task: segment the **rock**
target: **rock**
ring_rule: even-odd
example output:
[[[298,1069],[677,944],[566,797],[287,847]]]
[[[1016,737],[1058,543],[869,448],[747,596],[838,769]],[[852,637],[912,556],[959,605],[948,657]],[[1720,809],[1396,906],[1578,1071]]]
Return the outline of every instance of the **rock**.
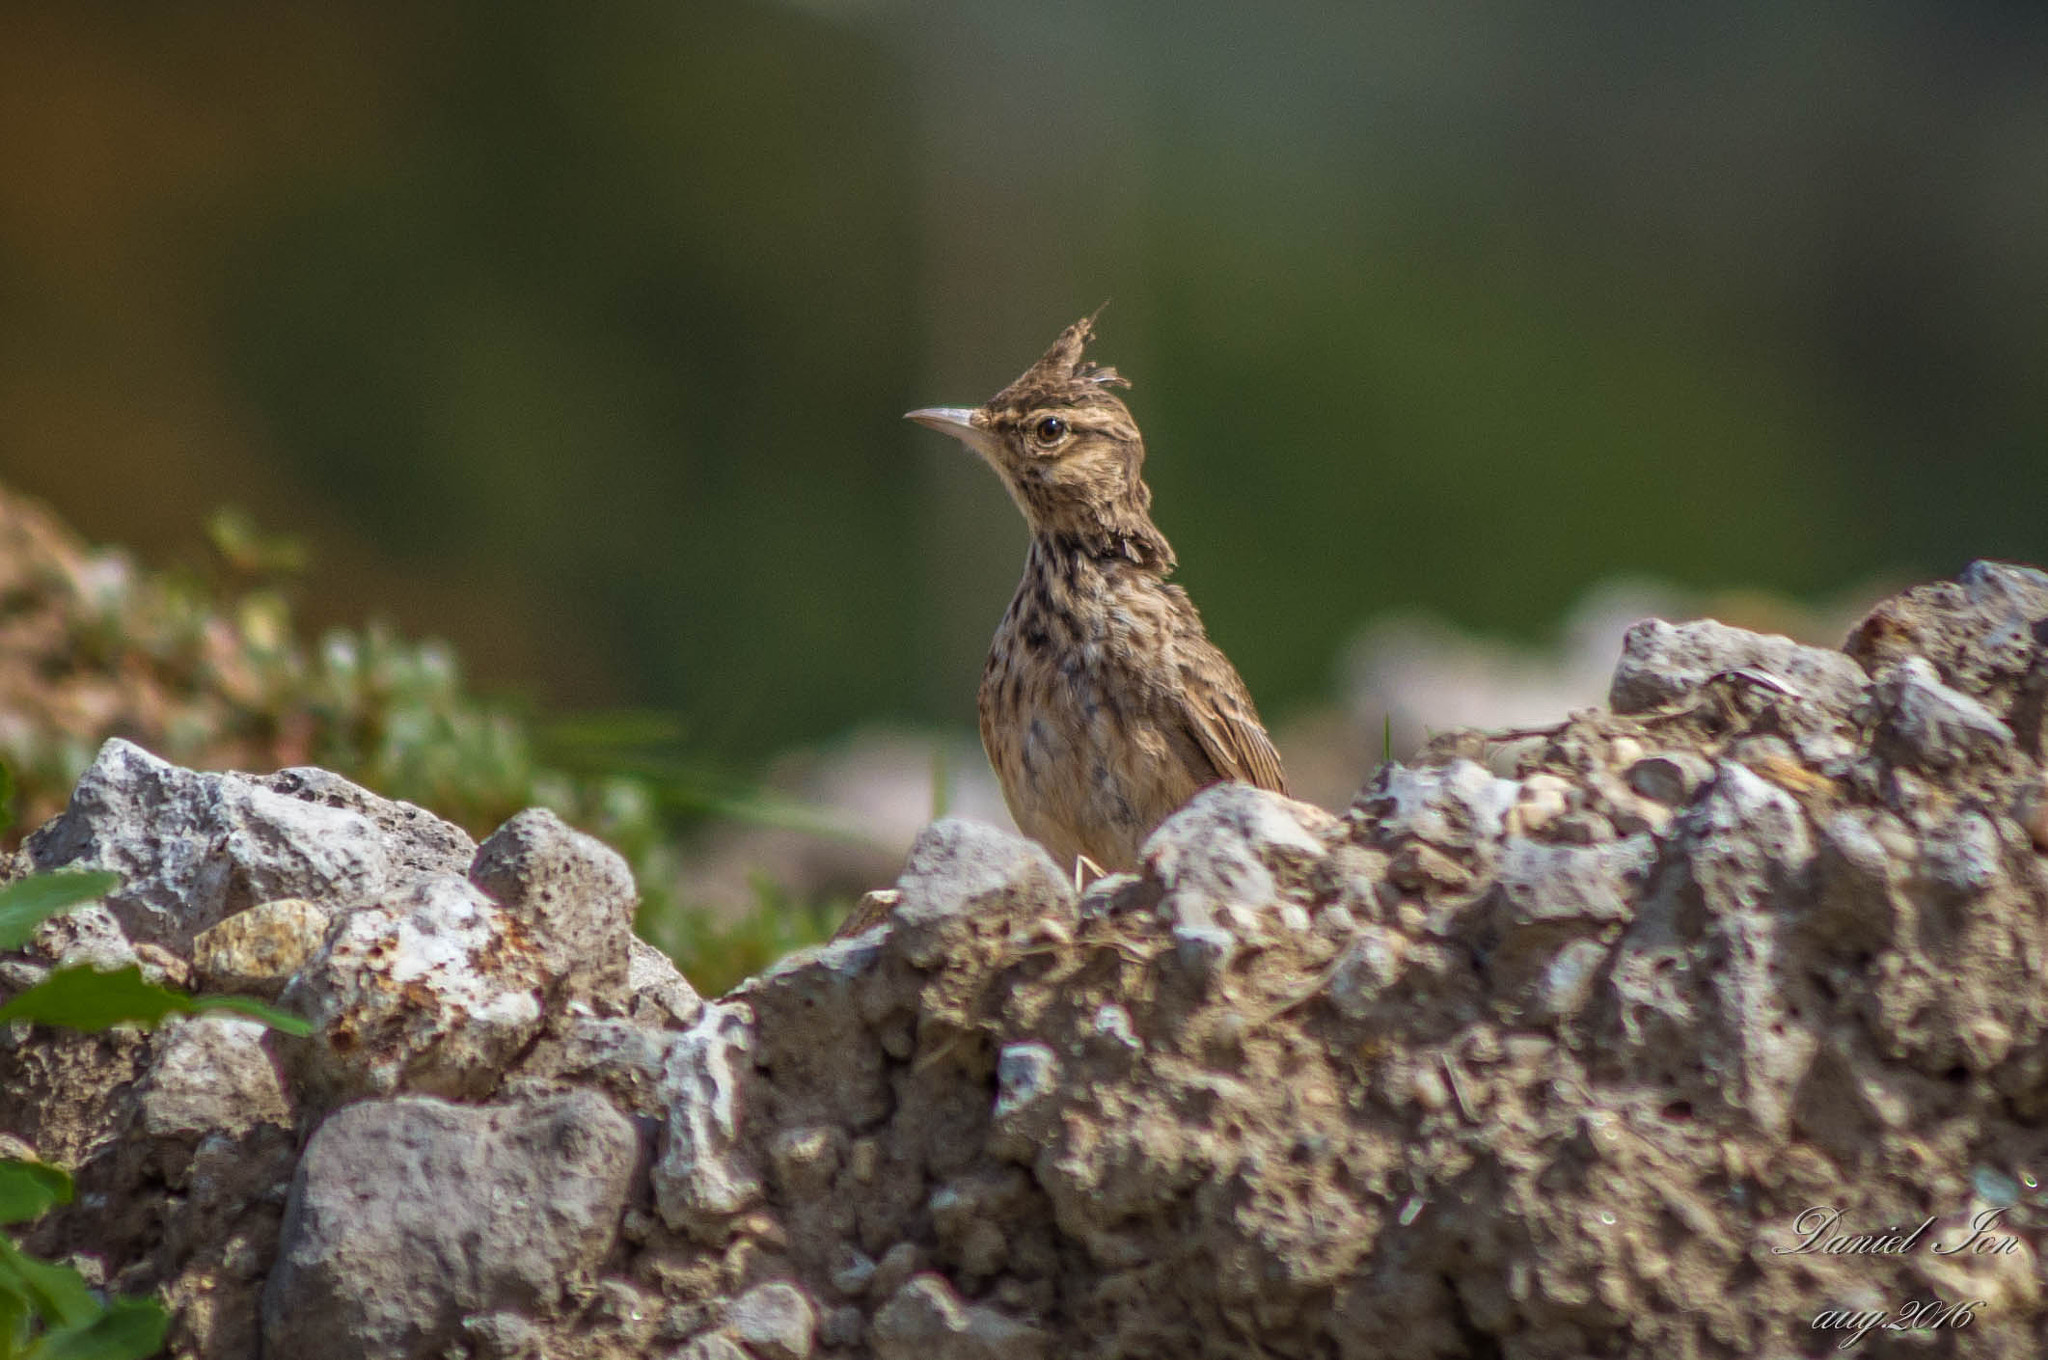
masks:
[[[1876,686],[1876,702],[1881,715],[1876,745],[1893,760],[1928,770],[1946,770],[2009,750],[2015,746],[2015,733],[1984,704],[1942,683],[1931,662],[1913,655],[1896,664]]]
[[[2027,832],[2036,851],[2048,852],[2048,779],[2036,778],[2022,789],[2015,798],[2011,814]]]
[[[672,1030],[648,1027],[618,1018],[571,1013],[549,1029],[534,1046],[502,1089],[506,1095],[532,1098],[559,1093],[573,1086],[587,1086],[602,1092],[623,1111],[651,1119],[664,1119],[674,1094],[669,1068],[671,1051],[680,1037]]]
[[[1184,971],[1199,984],[1205,984],[1227,966],[1237,949],[1238,939],[1228,930],[1218,925],[1206,924],[1181,924],[1173,927],[1174,956]]]
[[[112,910],[102,902],[89,902],[40,923],[31,939],[32,950],[56,967],[87,966],[99,971],[112,971],[142,962],[136,949]]]
[[[1901,855],[1896,856],[1888,841],[1910,850],[1913,837],[1903,826],[1888,825],[1884,813],[1843,810],[1828,817],[1820,824],[1815,869],[1817,891],[1815,902],[1806,915],[1806,926],[1823,945],[1853,952],[1890,946],[1910,910],[1898,894]]]
[[[1514,806],[1507,813],[1504,823],[1506,834],[1525,838],[1541,836],[1569,813],[1582,798],[1580,790],[1570,781],[1552,774],[1538,773],[1521,781]]]
[[[1532,998],[1531,1011],[1537,1018],[1554,1021],[1567,1020],[1577,1015],[1592,997],[1598,970],[1610,954],[1608,947],[1597,940],[1581,938],[1565,942],[1544,966],[1538,985]]]
[[[1106,874],[1088,883],[1077,908],[1078,916],[1083,920],[1099,917],[1110,917],[1121,911],[1135,909],[1141,900],[1156,897],[1158,884],[1149,884],[1137,874],[1119,872]]]
[[[866,1293],[877,1269],[876,1263],[868,1255],[849,1245],[845,1250],[843,1259],[834,1265],[830,1277],[831,1286],[840,1294],[847,1297],[858,1297]]]
[[[910,1280],[874,1315],[873,1340],[877,1360],[1030,1360],[1047,1354],[1047,1337],[1038,1329],[1007,1317],[985,1306],[965,1303],[940,1275],[922,1274]]]
[[[1071,918],[1076,903],[1071,881],[1039,844],[962,819],[943,819],[928,826],[916,838],[896,887],[900,897],[891,914],[897,938],[895,945],[911,963],[922,966],[934,960],[945,942],[965,931],[983,931],[1015,914],[1052,911]]]
[[[1006,1166],[998,1170],[981,1172],[951,1180],[931,1195],[927,1206],[942,1256],[955,1263],[970,1278],[986,1279],[996,1275],[1008,1265],[1010,1244],[1002,1225],[1015,1220],[1018,1210],[1029,1198],[1030,1188],[1023,1172]]]
[[[927,1259],[922,1249],[912,1242],[898,1242],[886,1251],[877,1265],[869,1286],[871,1294],[885,1301],[894,1296],[912,1277],[925,1268]]]
[[[1143,1051],[1144,1043],[1135,1032],[1128,1010],[1118,1004],[1105,1002],[1096,1010],[1091,1029],[1096,1037],[1131,1054]]]
[[[675,1353],[673,1360],[752,1360],[747,1351],[734,1339],[722,1333],[712,1332],[697,1336]]]
[[[328,912],[303,898],[282,898],[252,906],[199,933],[193,943],[193,965],[204,986],[215,991],[275,999],[288,981],[322,946],[329,924]]]
[[[389,858],[391,881],[462,871],[475,854],[476,845],[464,830],[424,809],[403,801],[383,798],[326,769],[315,767],[288,767],[265,777],[229,776],[250,779],[259,788],[319,807],[350,811],[368,820],[378,831]]]
[[[524,931],[466,879],[445,875],[426,879],[349,914],[285,990],[279,1003],[314,1022],[317,1033],[284,1049],[302,1091],[320,1109],[364,1096],[407,1091],[456,1099],[481,1099],[497,1088],[508,1062],[539,1033],[544,970]]]
[[[1355,830],[1368,830],[1370,844],[1392,849],[1412,838],[1440,850],[1463,852],[1498,839],[1503,833],[1506,815],[1518,802],[1521,789],[1512,781],[1501,779],[1473,760],[1460,759],[1443,766],[1412,768],[1391,764],[1382,767],[1375,779],[1358,797],[1346,819]]]
[[[1506,840],[1502,849],[1496,884],[1504,920],[1514,924],[1569,920],[1622,921],[1631,916],[1630,899],[1658,855],[1653,838],[1643,835],[1590,845],[1550,845],[1524,840]]]
[[[1403,936],[1368,924],[1361,928],[1333,968],[1328,986],[1332,1002],[1340,1013],[1351,1019],[1361,1019],[1370,1013],[1375,1004],[1399,979],[1406,946]]]
[[[845,1348],[857,1346],[864,1337],[866,1328],[865,1317],[857,1306],[847,1304],[829,1311],[819,1324],[819,1340],[827,1346]]]
[[[1473,883],[1473,874],[1454,857],[1426,842],[1410,841],[1399,848],[1390,860],[1387,871],[1388,881],[1413,892],[1436,886],[1458,892],[1466,889]],[[1559,829],[1569,829],[1570,818],[1558,823]]]
[[[26,847],[37,870],[83,866],[121,873],[123,885],[104,900],[132,942],[158,944],[187,955],[196,934],[257,902],[299,896],[333,908],[351,905],[419,875],[421,864],[438,863],[459,873],[468,864],[461,832],[419,811],[379,800],[323,772],[311,783],[325,796],[338,799],[337,787],[352,789],[351,806],[303,799],[288,791],[306,786],[298,771],[271,777],[279,787],[239,774],[202,774],[175,767],[116,737],[106,742],[78,785],[65,812],[29,838]],[[386,820],[407,829],[397,836],[362,809],[383,808]]]
[[[497,1312],[465,1317],[462,1322],[462,1330],[481,1360],[545,1360],[543,1331],[530,1320],[516,1313]]]
[[[568,1000],[616,991],[629,975],[633,920],[639,899],[630,868],[619,854],[592,837],[575,831],[546,809],[530,809],[513,816],[477,849],[467,877],[524,926],[554,994]]]
[[[743,1005],[712,1004],[705,1007],[698,1023],[672,1043],[665,1073],[672,1099],[666,1118],[661,1155],[652,1172],[653,1193],[659,1213],[669,1227],[707,1242],[721,1242],[732,1219],[759,1201],[764,1190],[739,1135],[744,1098],[743,1075],[751,1072],[752,1021]]]
[[[1162,823],[1146,841],[1141,854],[1147,870],[1166,890],[1161,907],[1179,924],[1197,927],[1215,925],[1217,909],[1230,906],[1261,910],[1274,904],[1278,891],[1276,876],[1300,878],[1326,852],[1322,837],[1335,831],[1338,821],[1320,809],[1242,783],[1224,782],[1206,787]]]
[[[695,1024],[701,1015],[704,1002],[668,956],[652,945],[634,935],[628,939],[628,970],[626,990],[633,1019],[640,1024],[686,1029]]]
[[[375,890],[291,887],[312,910],[255,897],[193,941],[201,976],[275,985],[322,1028],[297,1042],[213,1015],[148,1033],[0,1026],[0,1149],[70,1167],[78,1196],[18,1230],[25,1251],[77,1264],[94,1287],[164,1299],[174,1355],[692,1356],[1218,1355],[1446,1357],[1802,1353],[1841,1339],[1811,1325],[1826,1300],[1978,1299],[1967,1349],[1999,1360],[2034,1355],[2047,1311],[2026,1229],[2048,1121],[2047,833],[2048,626],[2031,576],[1987,568],[1893,604],[1901,629],[1860,639],[1870,665],[1717,626],[1644,626],[1620,686],[1670,697],[1635,713],[1588,709],[1515,745],[1512,781],[1474,760],[1507,758],[1478,733],[1445,733],[1422,764],[1382,769],[1336,825],[1265,793],[1217,787],[1162,826],[1140,874],[1104,877],[1076,904],[1068,873],[1027,842],[957,822],[930,827],[867,931],[796,953],[707,1006],[657,952],[580,917],[594,894],[615,926],[627,897],[601,854],[546,816],[516,818],[475,863],[499,901],[450,871],[451,840],[318,773],[297,775],[308,812],[360,819]],[[1838,1207],[1847,1234],[1935,1218],[1954,1238],[1984,1204],[2007,1208],[2017,1247],[1984,1258],[1779,1252],[1808,1205]],[[169,980],[188,968],[179,945],[131,938],[114,909],[87,905],[0,962],[0,995],[36,981],[55,957],[135,959]],[[198,822],[151,823],[100,829],[166,864],[222,864]],[[261,805],[275,782],[172,771],[159,781]]]
[[[761,1360],[806,1360],[812,1354],[815,1314],[811,1303],[802,1290],[783,1281],[756,1286],[738,1297],[728,1309],[726,1322],[734,1337]]]
[[[1688,852],[1683,862],[1702,907],[1719,916],[1779,905],[1774,899],[1797,891],[1815,853],[1807,817],[1798,803],[1786,790],[1737,762],[1722,762],[1710,788],[1673,828]]]
[[[595,1269],[612,1246],[638,1148],[632,1125],[599,1096],[582,1091],[550,1101],[499,1106],[459,1106],[417,1096],[359,1102],[331,1116],[309,1142],[292,1185],[277,1262],[263,1297],[265,1354],[324,1360],[363,1356],[424,1357],[439,1355],[460,1338],[465,1315],[509,1311],[530,1316],[552,1306],[568,1280]]]
[[[877,1025],[890,1007],[892,993],[880,976],[884,957],[883,942],[872,931],[795,952],[734,992],[750,1006],[766,1039],[755,1047],[755,1061],[789,1092],[789,1118],[794,1122],[867,1127],[886,1115],[894,1097],[885,1071],[888,1056],[879,1045],[861,1045],[848,1052],[840,1037]],[[906,989],[899,998],[906,1007],[912,997]]]
[[[835,1177],[847,1158],[850,1143],[843,1129],[830,1126],[800,1126],[779,1132],[769,1146],[769,1155],[776,1188],[784,1197],[791,1199],[816,1199],[828,1193]]]
[[[2048,615],[2048,575],[2032,568],[1982,561],[1972,563],[1956,580],[1917,586],[1878,605],[1852,632],[1844,650],[1872,675],[1880,675],[1911,657],[1930,662],[1940,682],[1979,702],[2001,719],[2006,718],[2041,654],[2035,629]]]
[[[1677,625],[1651,618],[1629,628],[1611,684],[1608,703],[1617,714],[1646,713],[1687,696],[1714,677],[1740,671],[1756,672],[1779,685],[1786,696],[1844,716],[1857,704],[1870,677],[1849,655],[1802,645],[1782,636],[1757,634],[1706,619]]]
[[[835,939],[846,938],[865,933],[886,924],[900,900],[900,893],[893,888],[873,890],[864,893],[833,933]]]
[[[1058,1057],[1044,1044],[1024,1043],[1007,1046],[1002,1052],[997,1069],[999,1089],[995,1112],[999,1118],[1031,1105],[1050,1092],[1057,1078]]]
[[[1693,1071],[1705,1078],[1697,1095],[1737,1107],[1775,1135],[1786,1124],[1793,1094],[1818,1043],[1810,1016],[1821,1008],[1808,983],[1787,969],[1786,958],[1796,951],[1788,904],[1809,894],[1816,852],[1805,815],[1791,795],[1738,763],[1722,762],[1708,791],[1673,826],[1678,851],[1664,862],[1618,952],[1610,977],[1627,1040],[1659,1055],[1657,1070],[1687,1084]]]
[[[227,1013],[216,1012],[182,1019],[170,1025],[141,1089],[141,1129],[152,1138],[198,1139],[215,1133],[238,1139],[260,1122],[290,1128],[293,1114],[276,1065],[263,1043],[264,1026]]]
[[[1712,761],[1692,752],[1679,751],[1651,754],[1637,760],[1628,767],[1626,777],[1629,787],[1639,794],[1671,807],[1682,807],[1688,804],[1696,790],[1706,783],[1713,771]]]
[[[1065,1106],[1061,1088],[1063,1073],[1060,1057],[1046,1044],[1035,1042],[1010,1043],[1000,1050],[996,1064],[997,1094],[991,1110],[992,1130],[986,1146],[993,1155],[1029,1164],[1039,1156],[1058,1125]]]

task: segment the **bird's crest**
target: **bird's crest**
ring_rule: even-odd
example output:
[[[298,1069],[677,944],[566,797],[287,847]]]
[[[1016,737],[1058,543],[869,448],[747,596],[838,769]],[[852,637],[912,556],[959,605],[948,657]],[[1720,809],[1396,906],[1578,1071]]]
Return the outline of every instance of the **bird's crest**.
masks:
[[[1095,321],[1101,310],[1099,306],[1096,311],[1068,326],[1040,359],[991,401],[993,408],[1052,397],[1074,399],[1112,386],[1129,387],[1130,383],[1113,368],[1089,362],[1084,357],[1085,346],[1093,337]]]

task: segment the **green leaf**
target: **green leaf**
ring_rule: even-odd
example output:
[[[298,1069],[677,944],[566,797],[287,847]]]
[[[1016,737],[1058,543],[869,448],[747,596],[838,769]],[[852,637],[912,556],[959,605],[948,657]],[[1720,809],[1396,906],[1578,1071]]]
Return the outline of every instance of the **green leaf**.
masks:
[[[88,1031],[100,1031],[120,1023],[139,1023],[153,1027],[167,1015],[189,1009],[190,999],[168,988],[146,982],[137,964],[104,973],[83,965],[57,970],[42,982],[21,993],[0,1008],[0,1021],[28,1020]]]
[[[0,889],[0,950],[18,949],[26,942],[43,920],[69,907],[102,897],[119,886],[121,876],[110,871],[63,871],[33,875]]]
[[[303,1018],[253,999],[239,996],[202,996],[189,998],[189,1009],[194,1012],[220,1010],[234,1013],[259,1022],[281,1033],[296,1037],[305,1037],[313,1032],[314,1026]]]
[[[66,1266],[41,1261],[25,1254],[4,1235],[0,1235],[0,1288],[26,1297],[32,1311],[51,1327],[83,1327],[97,1320],[103,1310],[78,1272]]]
[[[24,1020],[95,1032],[126,1022],[154,1027],[170,1014],[225,1010],[243,1015],[286,1033],[302,1036],[312,1032],[308,1022],[252,999],[237,997],[193,997],[145,980],[137,964],[104,973],[83,965],[57,970],[39,984],[19,994],[0,1009],[0,1022]]]
[[[6,1279],[0,1279],[0,1360],[15,1360],[25,1345],[29,1335],[32,1311],[28,1297]]]
[[[71,1179],[61,1168],[38,1162],[8,1159],[0,1161],[0,1225],[31,1221],[52,1207],[70,1202],[73,1194]]]
[[[155,1299],[126,1297],[113,1300],[100,1317],[82,1327],[61,1329],[47,1334],[23,1360],[146,1360],[162,1349],[169,1325],[169,1315]]]

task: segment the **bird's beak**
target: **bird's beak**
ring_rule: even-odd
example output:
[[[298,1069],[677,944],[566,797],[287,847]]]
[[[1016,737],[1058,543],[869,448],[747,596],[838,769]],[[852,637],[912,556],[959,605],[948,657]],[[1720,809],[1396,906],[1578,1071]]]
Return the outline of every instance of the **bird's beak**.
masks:
[[[923,408],[906,413],[905,418],[955,438],[984,455],[992,454],[996,446],[995,436],[987,427],[980,412],[972,408]]]

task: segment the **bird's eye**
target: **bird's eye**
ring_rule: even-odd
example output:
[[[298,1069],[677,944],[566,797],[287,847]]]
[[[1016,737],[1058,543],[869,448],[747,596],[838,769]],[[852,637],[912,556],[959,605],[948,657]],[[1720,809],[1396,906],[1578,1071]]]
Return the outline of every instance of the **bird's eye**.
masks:
[[[1042,418],[1035,424],[1033,432],[1036,440],[1041,444],[1049,447],[1057,444],[1067,436],[1069,429],[1067,422],[1058,416],[1049,415]]]

